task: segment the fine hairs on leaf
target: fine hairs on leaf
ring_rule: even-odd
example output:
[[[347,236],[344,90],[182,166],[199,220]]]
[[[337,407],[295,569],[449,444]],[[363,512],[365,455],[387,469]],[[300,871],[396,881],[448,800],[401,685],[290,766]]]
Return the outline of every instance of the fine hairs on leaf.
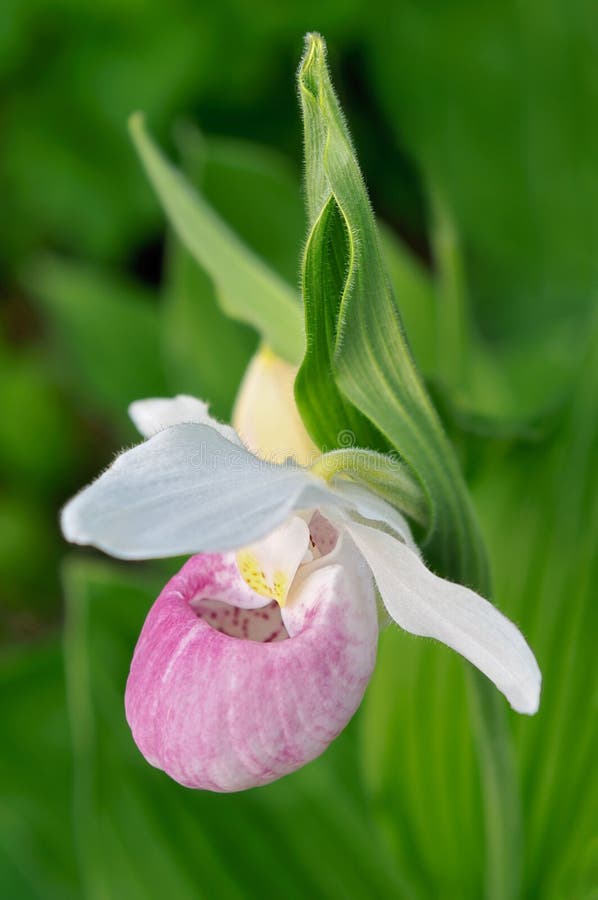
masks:
[[[476,520],[456,458],[414,363],[403,330],[398,305],[392,293],[383,260],[372,210],[344,117],[330,81],[323,38],[309,34],[299,74],[299,90],[304,120],[306,191],[310,230],[304,261],[304,295],[308,348],[325,344],[319,355],[327,357],[337,392],[375,428],[376,442],[356,436],[360,446],[383,451],[391,447],[397,451],[423,486],[430,508],[430,527],[425,545],[426,556],[445,574],[489,594],[487,561]],[[313,425],[315,413],[305,385],[317,377],[318,361],[313,350],[304,359],[297,387],[297,399],[302,416]],[[322,318],[332,314],[321,310],[334,304],[334,326],[323,329]],[[334,277],[338,295],[331,298],[326,281]],[[334,256],[323,251],[328,245],[335,246]],[[336,274],[330,273],[332,259],[336,264]]]

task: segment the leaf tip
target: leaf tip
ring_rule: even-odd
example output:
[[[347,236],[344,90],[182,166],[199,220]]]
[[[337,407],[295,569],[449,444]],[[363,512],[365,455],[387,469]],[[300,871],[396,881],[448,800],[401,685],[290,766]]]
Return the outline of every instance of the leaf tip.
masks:
[[[311,84],[313,70],[326,65],[326,43],[323,37],[317,32],[308,32],[305,36],[304,45],[305,47],[299,70],[299,77],[300,83],[315,93]]]
[[[305,50],[306,54],[313,52],[326,53],[326,45],[325,40],[319,32],[314,31],[306,33],[304,41],[305,41]]]
[[[141,136],[142,136],[145,130],[145,114],[141,111],[135,111],[128,117],[128,126],[129,132],[133,140],[136,141]]]

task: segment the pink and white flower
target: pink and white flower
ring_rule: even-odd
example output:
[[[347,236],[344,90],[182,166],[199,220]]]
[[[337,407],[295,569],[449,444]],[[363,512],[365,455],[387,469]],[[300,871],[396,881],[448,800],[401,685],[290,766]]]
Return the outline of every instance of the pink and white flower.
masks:
[[[518,712],[533,714],[538,708],[541,678],[535,658],[519,630],[491,604],[469,588],[440,579],[425,567],[404,518],[384,500],[345,478],[326,480],[290,460],[281,465],[258,458],[242,444],[234,429],[210,418],[206,405],[190,397],[139,401],[131,406],[131,416],[146,441],[120,455],[103,474],[68,503],[62,513],[62,529],[68,541],[93,545],[120,559],[142,559],[194,554],[164,589],[150,611],[137,645],[126,690],[126,712],[135,740],[147,760],[187,786],[228,792],[263,784],[292,771],[319,755],[348,722],[361,700],[374,665],[379,626],[374,585],[390,617],[409,633],[435,638],[456,650],[490,678]]]

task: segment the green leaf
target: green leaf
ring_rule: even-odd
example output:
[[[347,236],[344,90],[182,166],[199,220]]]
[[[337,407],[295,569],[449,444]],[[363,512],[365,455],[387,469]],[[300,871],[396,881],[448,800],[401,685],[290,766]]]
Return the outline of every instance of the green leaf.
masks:
[[[305,253],[302,284],[308,340],[305,356],[296,380],[295,394],[302,417],[312,438],[323,450],[351,444],[366,448],[384,450],[389,446],[383,437],[372,425],[341,393],[331,375],[332,360],[331,353],[337,338],[337,322],[345,281],[346,233],[344,223],[331,196],[321,212],[311,231]]]
[[[297,285],[299,249],[305,238],[305,211],[299,176],[284,157],[268,146],[259,145],[245,140],[204,136],[192,125],[177,128],[176,142],[181,154],[184,170],[192,182],[199,185],[203,196],[244,242],[289,284]]]
[[[131,118],[130,128],[132,137],[150,179],[177,235],[192,255],[212,279],[223,310],[232,317],[254,326],[276,353],[290,362],[299,362],[303,353],[304,341],[300,307],[293,289],[247,247],[222,220],[205,200],[165,158],[147,134],[140,113]]]
[[[466,388],[472,378],[470,355],[473,341],[463,261],[457,230],[444,200],[436,188],[430,187],[430,200],[432,211],[432,241],[437,271],[436,280],[437,307],[435,320],[436,326],[436,372],[444,387],[458,397]]]
[[[313,231],[320,231],[322,211],[336,207],[346,229],[347,249],[345,260],[337,266],[344,274],[344,286],[335,329],[330,335],[330,352],[335,380],[342,393],[379,429],[391,445],[395,447],[421,481],[431,506],[431,527],[425,549],[444,574],[487,592],[488,578],[486,558],[476,522],[456,459],[414,364],[403,330],[399,310],[384,268],[376,227],[352,144],[328,74],[323,40],[317,35],[308,36],[306,52],[298,74],[305,129],[307,203],[312,230],[307,249],[305,269],[308,273],[312,262],[309,255],[310,245],[318,251],[326,236],[312,244]],[[331,302],[323,290],[319,289],[318,304]],[[337,226],[331,213],[326,216],[328,230]],[[313,261],[314,268],[322,262],[319,252]]]
[[[192,126],[177,129],[177,144],[180,150],[184,169],[191,182],[249,246],[281,275],[291,281],[296,277],[297,251],[303,238],[303,205],[298,184],[291,171],[275,153],[248,142],[205,138]],[[248,362],[256,347],[257,338],[253,330],[227,316],[221,309],[211,280],[177,239],[173,239],[168,245],[166,286],[163,310],[163,335],[167,373],[174,391],[188,393],[208,399],[213,413],[219,418],[229,421],[233,400]]]
[[[373,896],[405,896],[407,889],[382,844],[369,814],[358,778],[354,729],[349,729],[322,758],[295,774],[272,785],[232,796],[186,790],[146,763],[135,746],[124,718],[123,696],[131,655],[146,613],[161,586],[148,569],[145,576],[122,567],[73,559],[64,567],[67,602],[67,677],[75,759],[75,805],[77,829],[87,897],[123,897],[144,900],[172,895],[178,898],[260,898],[281,895],[290,898],[347,896],[355,900],[368,900]]]
[[[166,270],[162,305],[165,370],[172,393],[184,393],[207,400],[212,414],[221,421],[229,421],[234,399],[245,370],[257,344],[257,337],[251,329],[227,317],[219,305],[212,282],[178,241],[170,240],[168,245]]]

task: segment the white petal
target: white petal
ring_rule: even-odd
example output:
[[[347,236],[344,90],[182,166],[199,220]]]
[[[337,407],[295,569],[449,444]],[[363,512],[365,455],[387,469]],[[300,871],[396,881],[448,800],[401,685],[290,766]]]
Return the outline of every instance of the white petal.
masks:
[[[192,422],[211,426],[231,442],[240,445],[241,441],[233,428],[218,421],[209,415],[208,404],[194,397],[187,395],[178,395],[173,398],[152,398],[135,401],[129,405],[128,413],[135,426],[144,437],[148,438],[165,428],[175,425]]]
[[[380,593],[390,615],[404,629],[414,634],[435,638],[453,648],[480,669],[505,695],[514,709],[522,713],[533,714],[538,710],[541,676],[535,657],[518,629],[490,603],[466,587],[443,580],[429,571],[413,551],[389,535],[368,526],[352,523],[346,527],[371,568]]]
[[[91,544],[118,558],[138,559],[164,557],[197,552],[236,549],[261,538],[282,523],[294,509],[308,509],[326,501],[329,494],[324,484],[306,471],[292,465],[278,466],[259,460],[245,449],[230,442],[211,427],[191,423],[171,427],[159,432],[147,441],[120,455],[106,472],[69,502],[62,512],[62,529],[67,540],[81,544]]]

